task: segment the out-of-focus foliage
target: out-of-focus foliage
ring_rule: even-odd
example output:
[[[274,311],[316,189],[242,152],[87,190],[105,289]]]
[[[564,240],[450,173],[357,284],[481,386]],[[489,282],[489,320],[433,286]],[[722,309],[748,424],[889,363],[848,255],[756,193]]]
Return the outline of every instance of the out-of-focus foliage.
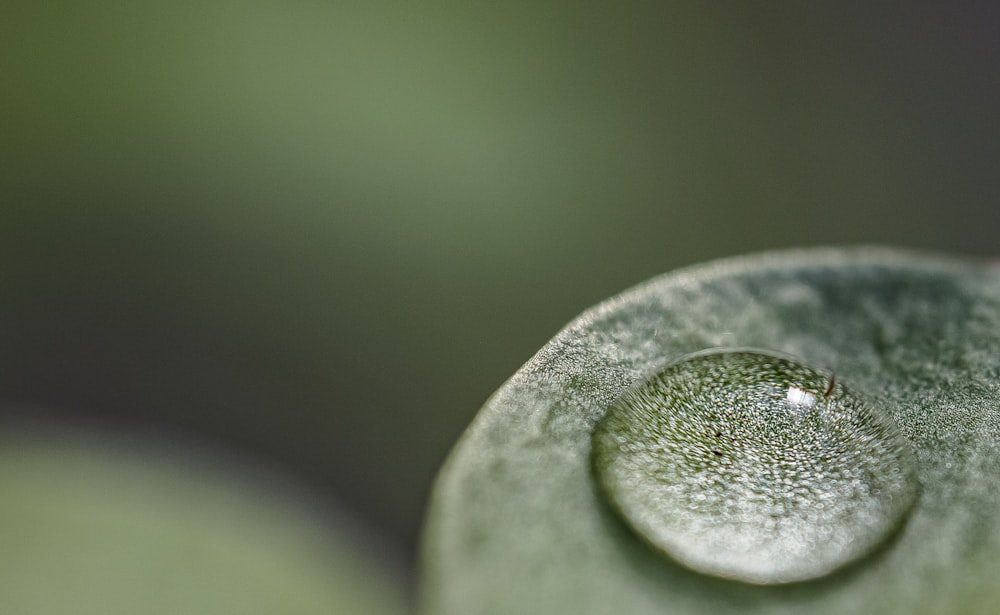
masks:
[[[399,581],[383,571],[347,525],[331,531],[329,514],[322,518],[293,503],[288,487],[274,480],[258,484],[209,458],[197,461],[176,451],[164,453],[142,441],[89,437],[80,434],[24,432],[5,423],[0,454],[0,612],[60,615],[206,614],[292,614],[395,615],[405,612]]]

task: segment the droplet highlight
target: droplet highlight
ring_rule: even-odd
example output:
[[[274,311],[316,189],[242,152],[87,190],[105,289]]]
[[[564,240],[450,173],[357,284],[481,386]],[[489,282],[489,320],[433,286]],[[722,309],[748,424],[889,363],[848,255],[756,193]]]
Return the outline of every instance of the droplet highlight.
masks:
[[[594,430],[592,459],[595,475],[614,508],[642,538],[680,563],[699,572],[757,584],[788,583],[821,577],[870,553],[899,528],[918,493],[914,455],[880,402],[852,391],[830,373],[817,370],[786,357],[755,350],[698,352],[670,365],[614,403]]]

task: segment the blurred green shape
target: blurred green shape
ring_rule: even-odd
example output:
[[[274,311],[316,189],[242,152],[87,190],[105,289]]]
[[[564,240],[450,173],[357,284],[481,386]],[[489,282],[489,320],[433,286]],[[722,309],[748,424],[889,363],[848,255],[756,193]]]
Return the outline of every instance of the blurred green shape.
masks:
[[[828,249],[761,255],[717,262],[654,279],[584,313],[549,342],[490,399],[455,448],[438,479],[429,514],[423,554],[422,608],[429,615],[564,613],[694,614],[995,613],[1000,594],[1000,451],[1000,268],[883,249]],[[592,433],[610,406],[626,392],[674,360],[702,349],[754,347],[791,355],[836,374],[836,382],[878,400],[914,450],[920,491],[914,508],[884,547],[865,559],[811,581],[765,587],[692,571],[651,547],[621,520],[593,478]]]
[[[333,533],[329,522],[295,504],[287,488],[274,481],[258,485],[228,468],[224,472],[204,461],[193,462],[177,453],[155,453],[141,443],[48,434],[44,437],[8,435],[0,440],[0,613],[59,615],[174,614],[300,614],[331,613],[386,615],[405,612],[403,591],[363,548],[361,540],[341,523]]]

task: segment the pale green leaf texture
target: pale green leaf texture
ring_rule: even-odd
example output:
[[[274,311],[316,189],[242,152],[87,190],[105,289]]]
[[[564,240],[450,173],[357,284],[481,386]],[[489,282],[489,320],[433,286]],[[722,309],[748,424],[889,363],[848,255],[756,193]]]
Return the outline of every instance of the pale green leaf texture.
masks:
[[[146,442],[46,430],[43,436],[4,424],[0,447],[0,613],[32,615],[162,615],[291,614],[396,615],[405,611],[402,591],[366,550],[353,529],[296,503],[300,498],[281,481],[255,479],[209,456],[199,460]]]
[[[423,613],[439,615],[561,613],[715,613],[994,613],[1000,600],[1000,354],[1000,271],[993,266],[882,249],[855,248],[796,251],[737,258],[688,269],[652,280],[586,312],[556,336],[491,398],[454,450],[439,478],[429,513],[423,556]],[[779,585],[753,585],[687,570],[643,541],[620,519],[596,483],[590,466],[593,428],[614,401],[667,362],[696,351],[721,347],[751,347],[787,354],[836,375],[837,382],[881,403],[915,453],[919,491],[913,510],[887,542],[869,556],[815,580]]]

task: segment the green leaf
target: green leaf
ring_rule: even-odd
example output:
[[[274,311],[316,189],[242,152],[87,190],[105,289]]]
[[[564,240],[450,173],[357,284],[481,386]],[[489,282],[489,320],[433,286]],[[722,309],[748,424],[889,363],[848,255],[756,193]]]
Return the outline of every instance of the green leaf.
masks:
[[[229,464],[210,457],[197,460],[179,450],[163,451],[144,442],[44,430],[44,435],[5,424],[0,446],[0,613],[61,615],[296,614],[393,615],[406,612],[401,588],[367,550],[352,526],[342,521],[334,531],[328,511],[322,516],[300,504],[301,498],[280,481],[250,481]]]
[[[1000,269],[982,264],[884,249],[855,248],[810,250],[759,255],[707,264],[654,279],[584,313],[549,342],[488,401],[442,468],[433,496],[424,538],[421,606],[427,615],[557,613],[994,613],[1000,598],[1000,402]],[[782,584],[715,573],[726,566],[685,567],[693,558],[675,558],[632,521],[599,478],[607,462],[592,458],[593,433],[610,409],[628,393],[686,355],[708,349],[747,347],[789,356],[831,377],[827,391],[820,380],[802,395],[838,395],[842,386],[879,407],[915,460],[915,479],[916,499],[907,516],[894,513],[893,526],[873,549],[814,579]],[[613,436],[626,439],[649,432],[613,423]],[[816,542],[818,559],[826,546]]]

